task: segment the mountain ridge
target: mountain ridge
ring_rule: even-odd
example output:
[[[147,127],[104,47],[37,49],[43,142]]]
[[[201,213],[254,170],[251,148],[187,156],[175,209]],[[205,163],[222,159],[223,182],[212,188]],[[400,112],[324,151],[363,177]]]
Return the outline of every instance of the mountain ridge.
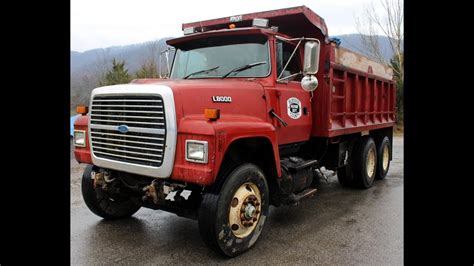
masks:
[[[71,50],[71,77],[78,72],[83,72],[85,67],[89,66],[102,57],[102,60],[111,61],[113,57],[119,60],[125,60],[127,68],[132,72],[138,70],[141,65],[139,61],[143,61],[140,55],[146,54],[145,49],[150,43],[157,42],[159,50],[155,55],[155,59],[159,60],[159,52],[167,47],[165,41],[174,37],[167,37],[151,41],[133,44],[112,46],[104,48],[97,48],[80,52]],[[364,51],[361,39],[360,34],[355,33],[353,34],[348,34],[332,36],[341,39],[341,46],[343,47],[368,56]],[[384,58],[388,63],[393,54],[390,47],[388,38],[384,36],[378,36],[381,51]]]
[[[174,37],[166,37],[159,39],[135,44],[111,46],[104,48],[97,48],[81,52],[70,50],[70,76],[71,106],[75,106],[78,104],[87,104],[91,90],[97,86],[101,74],[105,73],[111,67],[111,63],[113,59],[126,61],[125,67],[128,69],[129,74],[132,75],[139,70],[141,66],[152,58],[157,62],[158,73],[164,74],[167,70],[166,63],[164,59],[160,61],[160,52],[167,48],[166,40]],[[355,33],[353,34],[348,34],[331,36],[331,38],[335,37],[341,40],[341,46],[370,57],[371,56],[364,52],[360,34]],[[393,53],[390,48],[389,39],[383,36],[377,36],[382,54],[387,63],[393,55]]]

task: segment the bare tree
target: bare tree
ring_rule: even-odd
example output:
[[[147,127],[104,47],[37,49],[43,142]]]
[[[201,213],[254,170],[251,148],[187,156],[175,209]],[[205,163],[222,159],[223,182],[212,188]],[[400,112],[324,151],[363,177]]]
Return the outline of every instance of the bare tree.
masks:
[[[148,60],[147,63],[152,63],[156,64],[156,59],[160,51],[159,48],[160,45],[159,40],[153,40],[155,41],[150,41],[145,44],[147,53],[146,55]]]
[[[90,95],[92,90],[100,85],[101,80],[103,80],[107,71],[110,67],[111,63],[111,57],[109,48],[103,49],[96,52],[96,57],[95,61],[87,66],[84,70],[79,73],[71,73],[71,109],[74,109],[76,105],[80,104],[82,105],[86,105],[89,103]]]
[[[397,100],[396,104],[397,108],[397,124],[401,125],[403,121],[403,107],[404,75],[404,67],[403,44],[404,37],[403,20],[404,16],[402,0],[378,0],[378,4],[382,7],[378,10],[373,2],[364,8],[363,18],[356,18],[356,25],[361,37],[362,46],[366,53],[367,53],[376,60],[391,67],[393,71],[393,76],[396,83],[396,88]],[[379,42],[379,35],[387,36],[393,56],[388,62],[384,59]]]
[[[403,22],[403,4],[402,0],[378,0],[382,8],[382,12],[378,12],[374,3],[372,3],[364,8],[363,18],[356,18],[356,25],[361,37],[362,44],[368,53],[378,61],[389,66],[390,62],[385,61],[380,50],[378,35],[379,32],[387,37],[394,56],[393,60],[398,61],[401,67],[394,69],[394,74],[403,80],[403,41],[404,37]]]
[[[96,60],[88,70],[89,70],[87,74],[88,78],[92,81],[93,86],[98,86],[100,82],[104,79],[106,71],[107,72],[108,71],[112,64],[111,48],[105,48],[107,49],[102,49],[97,52],[96,55]]]
[[[159,78],[159,67],[156,59],[159,54],[159,39],[154,41],[150,41],[145,44],[145,51],[142,55],[140,61],[141,68],[136,73],[137,78]]]

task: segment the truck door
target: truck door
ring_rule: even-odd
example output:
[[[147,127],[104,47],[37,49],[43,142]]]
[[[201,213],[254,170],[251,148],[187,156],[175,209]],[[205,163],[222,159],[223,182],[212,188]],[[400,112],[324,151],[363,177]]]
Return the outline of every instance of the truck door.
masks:
[[[280,145],[309,140],[312,121],[312,113],[310,101],[310,93],[303,90],[300,84],[303,75],[299,74],[288,79],[283,83],[278,81],[276,84],[277,95],[279,95],[279,104],[280,108],[279,113],[280,117],[287,123],[287,127],[281,126],[278,130],[278,140]],[[277,39],[276,44],[277,76],[279,76],[290,57],[296,46],[297,45],[278,40]],[[298,73],[302,70],[302,57],[299,48],[295,53],[281,77],[282,78]]]

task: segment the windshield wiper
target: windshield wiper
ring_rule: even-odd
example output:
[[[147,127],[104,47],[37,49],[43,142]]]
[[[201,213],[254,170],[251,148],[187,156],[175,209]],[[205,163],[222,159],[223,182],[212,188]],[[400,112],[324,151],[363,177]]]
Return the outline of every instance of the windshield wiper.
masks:
[[[257,66],[268,63],[265,61],[260,61],[262,62],[258,62],[249,64],[235,68],[230,71],[221,77],[221,78],[225,78],[231,74],[231,73],[238,72],[252,68],[256,66]]]
[[[195,72],[189,74],[184,77],[183,78],[183,79],[187,79],[189,77],[193,75],[204,73],[207,73],[215,70],[219,68],[221,66],[217,66],[209,69],[203,70],[202,70]]]

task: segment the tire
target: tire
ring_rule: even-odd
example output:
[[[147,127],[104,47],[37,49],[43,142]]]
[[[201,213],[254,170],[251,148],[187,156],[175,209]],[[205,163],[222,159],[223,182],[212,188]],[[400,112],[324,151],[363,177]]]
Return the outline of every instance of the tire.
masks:
[[[131,216],[139,210],[141,206],[137,205],[129,199],[125,198],[120,198],[116,197],[112,200],[101,188],[94,189],[91,174],[92,171],[95,170],[93,165],[88,165],[85,169],[83,174],[81,187],[82,193],[83,198],[88,208],[95,214],[107,220],[111,220],[129,217]]]
[[[360,144],[355,150],[353,158],[353,165],[354,185],[360,188],[366,189],[372,186],[375,178],[377,165],[377,152],[375,143],[371,137],[366,136],[362,138]]]
[[[351,171],[350,165],[346,165],[345,167],[342,167],[338,169],[337,176],[339,183],[344,187],[349,187],[353,186],[354,181],[353,176],[352,169]]]
[[[390,164],[390,159],[391,147],[389,137],[385,136],[378,146],[377,149],[378,158],[376,174],[375,178],[379,180],[381,180],[385,178],[388,172]]]
[[[357,141],[353,141],[350,145],[348,149],[348,154],[347,165],[338,169],[337,173],[337,177],[340,184],[344,187],[350,187],[354,186],[353,166],[352,165],[354,148],[357,144]]]
[[[225,177],[226,179],[218,194],[208,193],[204,195],[198,213],[198,221],[200,234],[205,244],[215,251],[229,257],[234,257],[252,248],[258,239],[264,227],[269,210],[269,191],[268,184],[262,171],[256,165],[247,163],[237,167]],[[243,224],[251,221],[252,225],[246,226]],[[250,211],[240,212],[243,209],[247,210],[248,206]],[[245,200],[251,200],[250,203]],[[248,213],[249,217],[245,218]]]

